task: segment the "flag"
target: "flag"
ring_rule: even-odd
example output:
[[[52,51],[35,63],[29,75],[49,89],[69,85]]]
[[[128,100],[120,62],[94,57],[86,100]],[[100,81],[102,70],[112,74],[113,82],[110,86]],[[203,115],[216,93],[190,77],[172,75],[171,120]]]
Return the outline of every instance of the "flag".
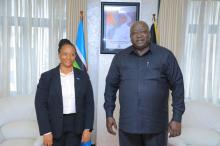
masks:
[[[152,24],[150,29],[151,37],[151,42],[155,43],[155,44],[159,43],[159,34],[157,30],[157,23],[155,18],[155,14],[153,14],[153,24]]]
[[[91,141],[89,141],[85,143],[81,143],[81,145],[79,146],[91,146]]]
[[[87,70],[86,56],[85,41],[84,36],[83,23],[83,19],[81,18],[79,23],[78,28],[76,40],[76,49],[77,55],[75,60],[73,64],[74,67],[79,69],[82,70]]]

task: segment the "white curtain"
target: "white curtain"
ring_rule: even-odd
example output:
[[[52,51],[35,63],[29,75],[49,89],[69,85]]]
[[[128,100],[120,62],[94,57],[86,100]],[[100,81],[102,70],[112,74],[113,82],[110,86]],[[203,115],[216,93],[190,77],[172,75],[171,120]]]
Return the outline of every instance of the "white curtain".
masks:
[[[83,22],[84,28],[85,40],[87,40],[87,0],[67,0],[67,7],[66,9],[67,13],[67,17],[66,21],[67,25],[66,27],[67,33],[67,38],[68,38],[73,42],[75,43],[76,39],[76,35],[78,30],[78,26],[80,18],[80,11],[84,12],[83,13]],[[87,47],[87,41],[85,41],[86,45],[86,49]]]
[[[169,49],[174,53],[178,60],[178,62],[183,53],[182,53],[184,46],[185,31],[186,25],[187,1],[185,0],[161,0],[160,2],[159,19],[159,23],[158,27],[160,35],[160,45],[165,47]]]
[[[172,50],[177,58],[183,73],[185,85],[185,94],[186,100],[203,99],[210,101],[217,104],[220,104],[220,0],[161,0],[159,16],[160,45],[167,47]]]
[[[36,90],[36,85],[38,82],[39,77],[41,73],[57,65],[58,61],[57,51],[58,45],[59,40],[66,37],[66,0],[1,0],[0,3],[0,97],[6,96],[34,94]]]
[[[220,104],[220,1],[216,0],[188,0],[187,21],[185,40],[184,56],[182,56],[181,61],[185,82],[185,92],[186,98],[191,99],[205,99],[214,103]]]

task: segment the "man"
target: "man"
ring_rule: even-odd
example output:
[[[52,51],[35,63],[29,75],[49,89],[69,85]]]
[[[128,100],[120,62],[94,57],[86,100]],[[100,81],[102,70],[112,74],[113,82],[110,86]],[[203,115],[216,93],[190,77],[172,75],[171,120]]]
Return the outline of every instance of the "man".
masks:
[[[142,21],[137,21],[131,26],[130,35],[132,46],[129,47],[115,55],[110,68],[106,79],[105,98],[104,106],[106,113],[106,124],[108,132],[114,135],[116,134],[113,128],[117,129],[117,125],[113,116],[113,112],[115,108],[116,93],[119,88],[120,115],[119,124],[119,138],[120,146],[167,146],[167,141],[168,131],[170,137],[180,136],[181,132],[181,119],[185,109],[184,98],[184,89],[182,73],[174,56],[169,50],[160,46],[150,43],[150,34],[148,25]],[[168,124],[168,103],[169,89],[172,89],[172,99],[173,113],[171,121]]]

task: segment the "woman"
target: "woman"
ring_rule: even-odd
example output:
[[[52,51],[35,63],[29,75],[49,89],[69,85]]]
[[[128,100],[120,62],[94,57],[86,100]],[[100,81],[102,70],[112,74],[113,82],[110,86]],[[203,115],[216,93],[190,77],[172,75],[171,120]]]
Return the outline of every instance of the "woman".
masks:
[[[72,66],[74,59],[75,61],[76,51],[75,46],[67,39],[62,39],[59,43],[58,53],[60,61],[60,63],[57,67],[50,70],[42,74],[38,84],[35,99],[35,105],[40,134],[43,135],[43,140],[44,146],[80,146],[81,141],[86,142],[90,139],[91,131],[93,127],[94,113],[94,103],[92,87],[87,73],[77,69]]]

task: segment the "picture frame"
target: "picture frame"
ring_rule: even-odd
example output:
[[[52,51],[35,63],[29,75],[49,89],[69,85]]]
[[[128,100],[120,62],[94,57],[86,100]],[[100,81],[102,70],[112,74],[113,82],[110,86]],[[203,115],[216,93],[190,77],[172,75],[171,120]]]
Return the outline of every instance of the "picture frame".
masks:
[[[101,46],[100,53],[103,54],[115,54],[131,45],[130,36],[130,28],[133,23],[139,19],[140,2],[101,2]]]

